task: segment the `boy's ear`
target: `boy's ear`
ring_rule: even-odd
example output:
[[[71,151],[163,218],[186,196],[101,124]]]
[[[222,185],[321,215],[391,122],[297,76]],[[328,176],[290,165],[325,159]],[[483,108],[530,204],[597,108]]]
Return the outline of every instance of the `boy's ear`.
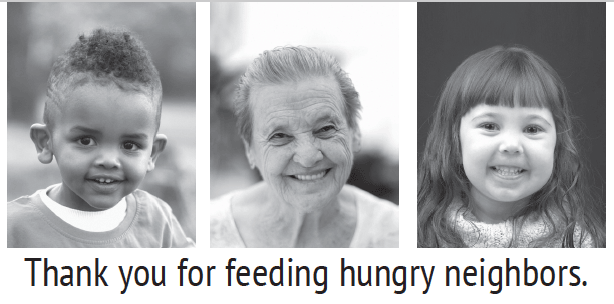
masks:
[[[53,154],[51,137],[51,133],[47,125],[43,124],[33,124],[30,129],[30,137],[34,144],[37,151],[39,161],[44,164],[48,164],[52,162],[53,158]]]
[[[354,130],[352,130],[352,151],[355,153],[357,153],[361,151],[361,133],[360,128],[356,127],[356,129]]]
[[[147,171],[149,172],[155,168],[155,162],[160,154],[165,148],[167,142],[167,138],[165,135],[161,134],[156,134],[153,142],[151,154],[147,167]]]
[[[251,154],[250,146],[248,142],[244,139],[243,140],[246,156],[251,169],[254,169],[255,167],[255,162],[252,155]]]

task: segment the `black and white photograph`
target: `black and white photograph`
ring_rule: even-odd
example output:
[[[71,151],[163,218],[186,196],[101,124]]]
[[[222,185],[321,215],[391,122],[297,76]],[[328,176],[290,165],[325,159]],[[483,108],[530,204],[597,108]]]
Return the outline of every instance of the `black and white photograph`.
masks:
[[[398,53],[398,4],[352,3],[211,3],[210,73],[210,248],[399,248],[399,183],[398,76],[400,72]]]
[[[608,107],[607,88],[614,88],[613,32],[614,3],[580,2],[427,2],[76,2],[66,3],[20,2],[0,3],[0,50],[5,63],[0,65],[0,92],[4,97],[5,120],[0,126],[5,146],[0,151],[6,209],[0,209],[0,239],[4,237],[0,283],[3,302],[182,303],[287,303],[517,303],[553,301],[570,304],[611,298],[612,248],[607,249],[608,224],[607,189],[614,187],[614,179],[605,178],[614,166],[606,161],[613,106]]]
[[[606,244],[605,214],[606,136],[606,3],[418,3],[417,38],[418,167],[417,246],[423,248],[461,247],[482,248],[604,248]]]
[[[196,247],[196,187],[195,183],[196,133],[195,101],[196,97],[196,7],[194,3],[7,3],[7,197],[7,248],[181,248]]]

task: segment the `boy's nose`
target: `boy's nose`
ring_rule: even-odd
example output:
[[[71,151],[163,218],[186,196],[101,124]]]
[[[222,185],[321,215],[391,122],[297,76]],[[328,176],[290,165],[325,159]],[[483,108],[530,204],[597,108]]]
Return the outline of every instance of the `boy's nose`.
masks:
[[[312,139],[307,139],[303,140],[299,140],[294,155],[293,160],[298,163],[302,166],[307,168],[312,167],[319,161],[323,159],[323,155],[319,148],[315,146]]]
[[[509,135],[504,138],[501,143],[499,147],[499,151],[502,153],[523,153],[523,150],[522,145],[518,136],[514,135]]]
[[[120,166],[119,156],[117,152],[112,149],[103,149],[95,161],[95,165],[99,167],[102,167],[106,169],[110,169],[119,168]]]

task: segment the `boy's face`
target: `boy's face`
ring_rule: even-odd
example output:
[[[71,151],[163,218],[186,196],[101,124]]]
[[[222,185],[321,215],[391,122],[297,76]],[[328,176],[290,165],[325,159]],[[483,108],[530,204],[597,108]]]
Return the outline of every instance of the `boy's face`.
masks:
[[[77,88],[66,96],[64,103],[56,115],[51,133],[51,142],[50,151],[55,157],[61,173],[63,183],[57,195],[57,201],[71,208],[82,210],[103,210],[113,207],[125,196],[137,188],[147,173],[154,168],[155,155],[163,149],[165,141],[160,148],[156,134],[155,109],[150,99],[144,94],[123,91],[113,84],[105,86],[87,84]],[[152,156],[152,146],[155,152]]]

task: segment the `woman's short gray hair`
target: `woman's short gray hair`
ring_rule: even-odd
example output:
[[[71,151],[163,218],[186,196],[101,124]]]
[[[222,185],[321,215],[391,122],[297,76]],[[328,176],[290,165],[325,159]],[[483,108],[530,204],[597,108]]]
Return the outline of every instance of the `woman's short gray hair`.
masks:
[[[358,94],[351,80],[333,56],[317,48],[299,46],[295,47],[281,47],[265,51],[249,65],[245,73],[240,79],[235,98],[235,113],[240,135],[246,142],[251,142],[252,134],[252,115],[249,103],[250,90],[257,86],[276,84],[281,84],[289,82],[297,82],[312,77],[326,77],[333,76],[337,82],[344,98],[345,116],[350,127],[354,130],[358,129],[357,121],[360,117],[361,105]]]

